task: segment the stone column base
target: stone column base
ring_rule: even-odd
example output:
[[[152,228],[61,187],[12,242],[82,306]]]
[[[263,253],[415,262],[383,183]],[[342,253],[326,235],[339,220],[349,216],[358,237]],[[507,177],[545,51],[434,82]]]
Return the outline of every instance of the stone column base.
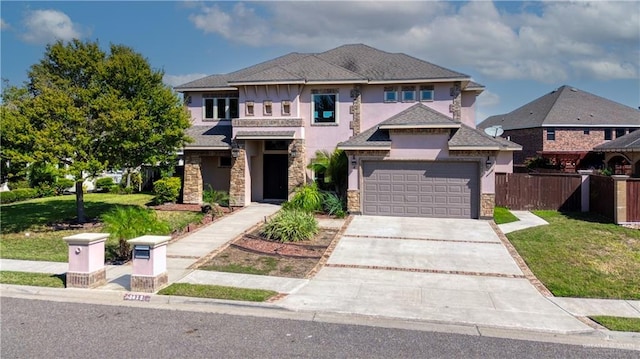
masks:
[[[130,285],[131,291],[142,292],[147,292],[151,293],[155,292],[160,289],[168,283],[168,276],[167,271],[154,277],[148,276],[140,276],[132,275]]]
[[[348,190],[347,195],[347,209],[350,214],[359,214],[361,213],[360,202],[360,191],[358,190]]]
[[[66,272],[66,288],[95,288],[106,284],[106,267],[101,269],[90,273],[78,272]]]
[[[488,220],[493,219],[495,204],[495,194],[488,193],[484,193],[481,195],[480,212],[480,219],[484,219]]]

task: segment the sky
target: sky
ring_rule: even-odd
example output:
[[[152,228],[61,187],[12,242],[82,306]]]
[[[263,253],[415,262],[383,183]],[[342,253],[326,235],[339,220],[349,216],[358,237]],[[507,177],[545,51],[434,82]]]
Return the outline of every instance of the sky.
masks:
[[[389,52],[401,52],[468,75],[486,87],[477,102],[477,123],[489,116],[509,112],[566,84],[635,108],[640,107],[640,1],[517,1],[462,1],[448,2],[426,1],[262,1],[258,2],[212,1],[49,1],[45,2],[1,0],[0,5],[0,76],[14,86],[27,80],[29,68],[43,58],[47,44],[60,40],[78,39],[96,41],[106,50],[110,44],[126,45],[141,53],[154,68],[163,70],[165,83],[174,86],[211,74],[227,73],[292,52],[322,52],[344,44],[361,43]]]

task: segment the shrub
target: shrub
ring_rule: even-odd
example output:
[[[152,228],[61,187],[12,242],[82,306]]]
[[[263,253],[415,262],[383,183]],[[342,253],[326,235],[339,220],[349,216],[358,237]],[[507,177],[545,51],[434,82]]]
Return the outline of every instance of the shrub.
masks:
[[[314,235],[318,233],[318,223],[312,214],[301,210],[291,209],[281,211],[266,223],[262,230],[262,234],[267,238],[284,242],[294,242],[311,239]]]
[[[115,183],[112,177],[103,177],[103,178],[99,178],[96,180],[95,187],[98,190],[102,192],[107,192]]]
[[[330,215],[334,215],[339,218],[344,218],[346,214],[344,207],[343,201],[333,192],[323,192],[323,207],[325,212]]]
[[[170,202],[175,203],[179,195],[181,187],[181,179],[177,177],[170,177],[168,178],[164,178],[154,182],[154,195],[155,193],[154,203],[159,204]]]
[[[4,192],[0,192],[0,203],[4,204],[9,203],[15,202],[16,200],[16,196],[14,192],[12,191],[6,191]]]
[[[55,187],[47,183],[41,183],[38,187],[34,188],[37,190],[38,197],[49,197],[54,196],[56,195],[56,191]]]
[[[117,248],[109,247],[107,257],[119,260],[127,260],[131,258],[131,248],[127,241],[140,236],[153,234],[160,235],[164,235],[170,233],[170,228],[168,224],[157,219],[155,212],[141,207],[129,206],[119,206],[104,214],[101,218],[104,224],[104,230],[109,233],[111,237],[118,240],[118,244]]]
[[[203,191],[203,202],[208,203],[216,203],[222,206],[227,207],[229,204],[229,196],[228,192],[224,191],[220,191],[214,190],[210,184],[208,184],[207,189]]]
[[[50,164],[44,163],[34,163],[29,167],[28,172],[28,176],[29,186],[33,188],[37,188],[41,187],[46,189],[54,186],[59,173],[58,169],[54,166]]]
[[[298,189],[293,197],[290,201],[283,204],[283,208],[288,209],[296,209],[311,213],[315,212],[322,211],[322,204],[323,200],[321,192],[318,189],[317,185],[314,183],[312,184],[303,186]]]
[[[24,188],[30,188],[29,183],[27,180],[22,179],[20,180],[10,180],[9,183],[9,188],[12,190]]]
[[[13,192],[15,196],[15,202],[22,201],[38,197],[38,192],[36,189],[30,188],[22,188],[11,191],[12,192]]]
[[[55,185],[56,190],[57,194],[62,194],[66,190],[72,187],[74,187],[75,183],[76,182],[71,179],[65,178],[58,178]]]

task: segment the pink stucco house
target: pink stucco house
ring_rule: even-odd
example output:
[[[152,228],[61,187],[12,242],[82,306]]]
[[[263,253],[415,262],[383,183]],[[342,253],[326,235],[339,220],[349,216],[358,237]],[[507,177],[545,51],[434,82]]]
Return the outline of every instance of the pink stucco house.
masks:
[[[213,75],[175,87],[183,95],[194,125],[187,131],[195,141],[184,148],[184,170],[183,203],[201,203],[203,186],[211,185],[215,189],[229,191],[232,206],[245,206],[253,201],[284,200],[312,177],[307,167],[316,150],[344,149],[349,158],[348,208],[351,213],[435,217],[485,218],[492,216],[495,196],[494,173],[512,171],[512,151],[521,150],[520,146],[501,138],[495,138],[475,129],[475,100],[484,88],[468,76],[401,53],[389,53],[361,44],[341,46],[321,53],[293,53],[227,74]]]

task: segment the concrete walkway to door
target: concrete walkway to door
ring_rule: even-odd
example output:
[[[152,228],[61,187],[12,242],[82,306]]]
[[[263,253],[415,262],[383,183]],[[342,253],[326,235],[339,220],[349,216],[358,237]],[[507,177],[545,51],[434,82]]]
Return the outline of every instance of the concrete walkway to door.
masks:
[[[487,221],[474,220],[356,216],[348,227],[325,267],[301,289],[289,295],[279,303],[289,309],[305,311],[326,311],[495,327],[565,333],[588,332],[592,329],[541,295],[525,277]]]

